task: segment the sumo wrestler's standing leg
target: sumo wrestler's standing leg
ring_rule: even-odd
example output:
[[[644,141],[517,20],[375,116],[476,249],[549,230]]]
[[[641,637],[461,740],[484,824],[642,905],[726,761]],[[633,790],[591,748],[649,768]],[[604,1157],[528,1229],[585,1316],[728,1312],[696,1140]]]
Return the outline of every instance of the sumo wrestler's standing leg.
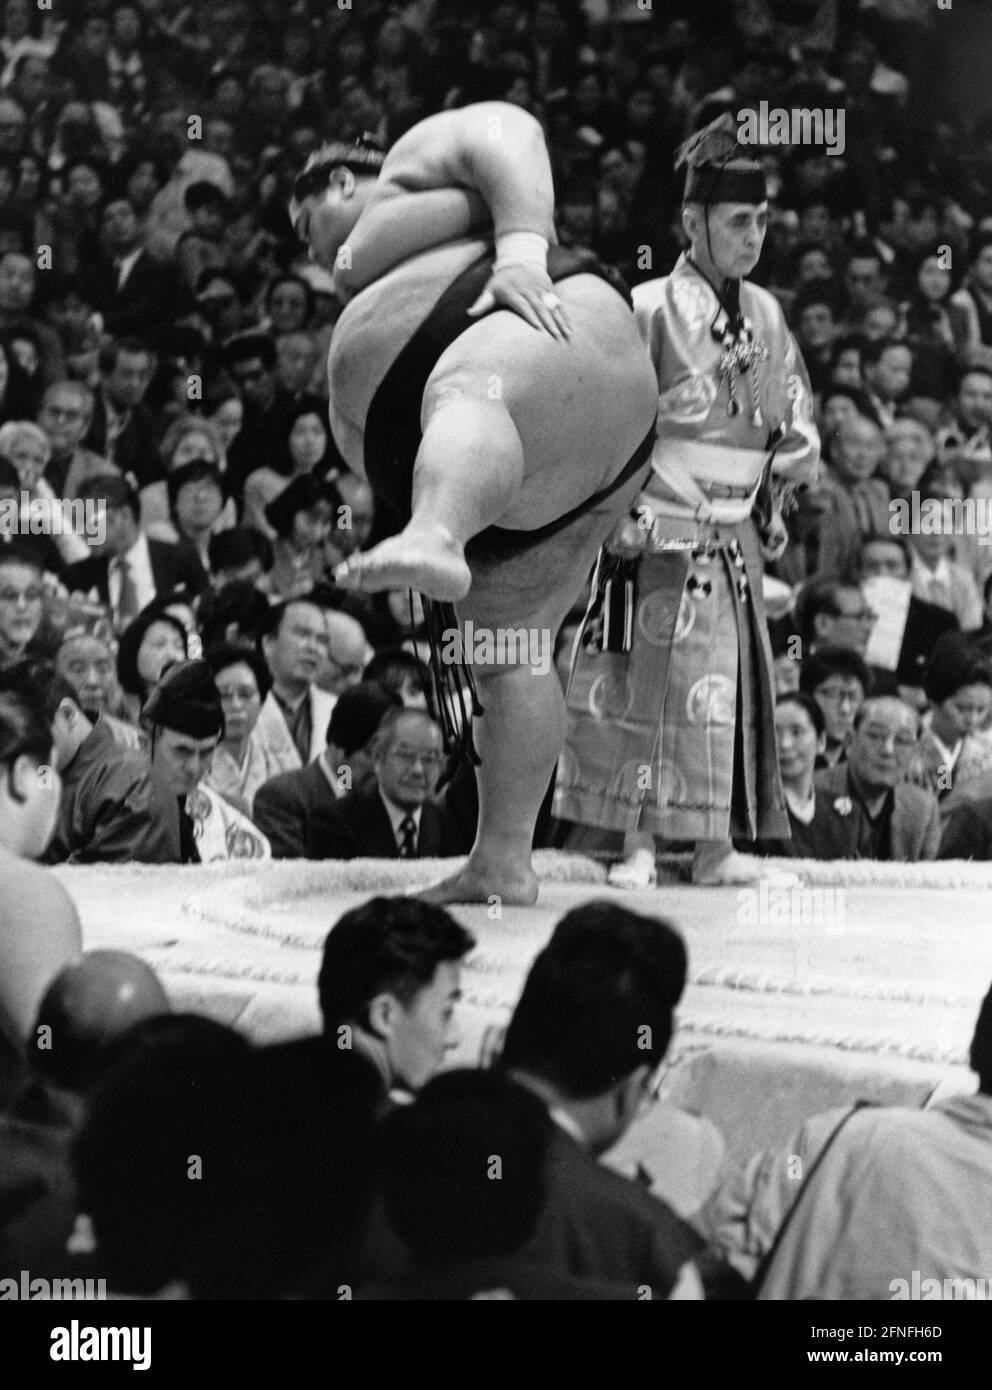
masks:
[[[505,905],[530,905],[537,898],[538,882],[533,869],[531,849],[535,823],[565,737],[565,700],[553,656],[554,640],[573,603],[588,585],[590,566],[598,548],[631,505],[644,479],[640,472],[607,499],[552,536],[513,556],[485,550],[483,542],[469,546],[474,586],[456,611],[463,627],[471,620],[475,631],[526,633],[527,664],[501,665],[472,664],[484,715],[473,723],[474,740],[482,760],[477,772],[480,810],[476,840],[465,866],[453,875],[416,895],[438,903],[472,901],[486,903],[495,896]]]
[[[485,384],[448,374],[442,381],[427,385],[423,409],[424,430],[413,471],[411,520],[399,534],[380,543],[369,552],[352,556],[335,575],[344,587],[371,590],[387,587],[411,587],[434,599],[457,602],[470,590],[471,577],[463,549],[468,541],[500,518],[518,495],[524,478],[524,451],[514,422],[502,402],[486,399]]]
[[[532,905],[538,898],[538,880],[532,866],[532,841],[538,812],[549,785],[565,734],[565,700],[557,672],[553,665],[548,673],[525,667],[479,667],[475,673],[484,716],[474,723],[474,737],[482,763],[477,769],[479,796],[479,820],[475,845],[463,869],[450,878],[416,894],[424,900],[441,903],[453,901],[486,901],[493,895],[506,905]]]

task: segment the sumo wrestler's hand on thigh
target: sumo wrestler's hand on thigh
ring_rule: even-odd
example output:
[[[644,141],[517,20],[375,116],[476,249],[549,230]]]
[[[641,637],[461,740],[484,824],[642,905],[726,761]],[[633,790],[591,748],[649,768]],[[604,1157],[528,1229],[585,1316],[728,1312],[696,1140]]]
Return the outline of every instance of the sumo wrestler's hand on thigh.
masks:
[[[494,270],[482,293],[468,311],[469,316],[477,317],[501,307],[513,311],[539,331],[544,331],[557,341],[565,341],[571,333],[571,324],[549,275],[535,266],[516,264]]]

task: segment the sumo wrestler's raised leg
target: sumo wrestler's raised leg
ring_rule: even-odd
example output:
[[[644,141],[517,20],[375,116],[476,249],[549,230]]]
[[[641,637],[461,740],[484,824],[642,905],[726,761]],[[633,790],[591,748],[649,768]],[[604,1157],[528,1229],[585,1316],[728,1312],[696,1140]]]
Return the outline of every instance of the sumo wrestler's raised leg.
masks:
[[[343,587],[372,591],[384,588],[409,587],[437,600],[456,601],[468,594],[471,578],[463,549],[468,541],[503,515],[519,494],[524,475],[524,453],[519,434],[506,407],[500,401],[486,399],[484,384],[476,380],[459,380],[449,374],[441,383],[428,386],[424,401],[424,430],[413,472],[411,522],[396,536],[388,538],[368,552],[354,555],[337,570],[336,578]]]

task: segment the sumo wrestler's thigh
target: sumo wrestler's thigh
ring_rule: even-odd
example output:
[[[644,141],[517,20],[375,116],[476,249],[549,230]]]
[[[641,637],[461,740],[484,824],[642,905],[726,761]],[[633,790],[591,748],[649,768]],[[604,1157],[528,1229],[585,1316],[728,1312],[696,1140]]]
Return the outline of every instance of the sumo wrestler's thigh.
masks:
[[[555,534],[520,553],[506,554],[488,548],[481,537],[469,543],[465,553],[473,576],[469,594],[455,607],[460,623],[471,619],[476,629],[527,628],[549,633],[552,642],[573,604],[586,592],[600,546],[611,534],[618,520],[630,510],[644,481],[643,470],[608,499]]]
[[[497,524],[510,529],[537,529],[583,502],[617,475],[650,430],[658,406],[655,376],[632,314],[620,296],[598,277],[583,275],[569,278],[556,286],[574,328],[568,342],[557,342],[508,311],[491,313],[460,335],[439,359],[425,389],[422,427],[449,401],[469,396],[505,405],[523,445],[525,473],[521,492]]]

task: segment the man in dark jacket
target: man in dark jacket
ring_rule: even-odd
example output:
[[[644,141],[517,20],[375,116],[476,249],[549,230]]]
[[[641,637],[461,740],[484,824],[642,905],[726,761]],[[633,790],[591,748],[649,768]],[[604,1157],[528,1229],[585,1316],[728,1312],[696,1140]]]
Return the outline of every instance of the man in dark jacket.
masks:
[[[545,1163],[546,1199],[535,1232],[522,1253],[535,1263],[571,1276],[649,1287],[656,1298],[701,1298],[703,1293],[694,1261],[703,1244],[664,1202],[651,1195],[643,1186],[604,1167],[597,1159],[617,1142],[651,1100],[656,1076],[672,1035],[675,1008],[684,987],[688,959],[680,936],[662,919],[642,917],[610,902],[593,902],[567,913],[535,960],[507,1030],[501,1065],[510,1077],[543,1100],[554,1123]]]
[[[48,862],[175,863],[179,858],[179,824],[173,804],[151,773],[145,753],[122,750],[102,715],[94,721],[83,712],[72,685],[53,673],[47,687],[46,713],[50,720],[62,788],[59,818],[48,852]]]
[[[340,803],[372,773],[371,763],[365,750],[387,710],[402,707],[399,698],[375,683],[363,683],[340,694],[331,714],[324,753],[300,769],[277,775],[261,786],[254,799],[252,811],[254,822],[270,842],[274,858],[306,858],[308,829],[314,819],[327,814],[333,821]]]
[[[306,842],[306,857],[314,859],[348,859],[357,857],[408,858],[442,856],[454,852],[451,833],[441,810],[430,799],[443,763],[442,732],[426,710],[392,709],[383,718],[372,745],[375,786],[353,790],[334,805],[313,811]]]

